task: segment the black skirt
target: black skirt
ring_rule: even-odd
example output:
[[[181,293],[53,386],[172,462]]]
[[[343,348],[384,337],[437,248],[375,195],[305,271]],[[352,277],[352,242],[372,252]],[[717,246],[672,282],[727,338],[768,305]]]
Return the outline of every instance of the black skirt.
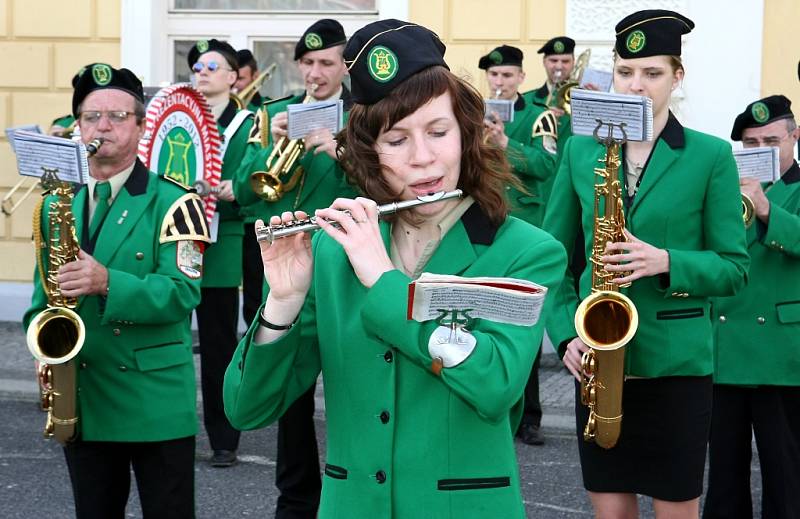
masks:
[[[679,502],[693,499],[702,495],[705,460],[711,420],[713,387],[711,376],[700,377],[670,377],[625,380],[623,390],[623,417],[620,437],[616,446],[608,450],[583,440],[583,431],[588,418],[588,408],[580,403],[580,384],[576,382],[576,423],[584,487],[591,492],[635,493],[667,501]]]

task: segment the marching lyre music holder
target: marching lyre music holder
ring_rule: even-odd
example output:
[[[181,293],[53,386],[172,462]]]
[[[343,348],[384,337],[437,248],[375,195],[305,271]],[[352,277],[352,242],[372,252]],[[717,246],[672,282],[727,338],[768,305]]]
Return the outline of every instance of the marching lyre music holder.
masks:
[[[607,147],[610,145],[615,143],[621,145],[627,143],[627,133],[625,129],[626,123],[606,123],[599,119],[596,119],[597,125],[593,133],[594,138],[599,142],[603,144]],[[600,130],[604,126],[608,128],[608,132],[606,136],[602,138],[599,134]],[[622,135],[623,136],[619,139],[614,136],[614,129],[618,127]]]

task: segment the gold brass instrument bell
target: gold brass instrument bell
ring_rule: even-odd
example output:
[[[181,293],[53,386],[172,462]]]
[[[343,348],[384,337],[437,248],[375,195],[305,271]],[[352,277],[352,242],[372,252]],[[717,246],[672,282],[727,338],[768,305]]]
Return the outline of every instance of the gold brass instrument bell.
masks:
[[[272,63],[271,65],[261,72],[259,74],[250,84],[241,90],[241,91],[231,95],[239,110],[246,109],[249,104],[265,82],[269,80],[277,67],[277,63]]]
[[[746,228],[749,228],[752,224],[754,220],[755,216],[755,209],[753,200],[746,194],[742,193],[741,195],[742,199],[742,214],[744,223]]]
[[[294,188],[303,176],[304,172],[302,167],[294,168],[295,163],[303,153],[305,148],[303,139],[289,139],[284,135],[275,143],[265,165],[266,170],[253,172],[250,177],[250,185],[254,192],[261,198],[270,202],[278,201],[288,192]],[[303,105],[314,100],[313,95],[319,85],[312,84],[309,92],[303,100]]]
[[[571,90],[579,86],[585,69],[587,68],[591,55],[591,48],[586,48],[578,57],[570,74],[565,80],[560,81],[560,76],[555,85],[546,102],[547,106],[558,108],[562,110],[567,114],[571,114]]]

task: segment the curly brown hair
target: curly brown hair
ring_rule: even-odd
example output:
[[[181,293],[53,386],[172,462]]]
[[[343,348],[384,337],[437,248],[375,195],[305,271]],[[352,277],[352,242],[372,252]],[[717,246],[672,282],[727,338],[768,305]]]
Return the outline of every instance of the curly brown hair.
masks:
[[[393,192],[381,173],[382,166],[375,148],[379,134],[392,128],[395,124],[413,113],[432,99],[449,92],[452,99],[452,107],[461,132],[461,142],[462,154],[458,186],[464,193],[472,196],[493,223],[500,225],[505,219],[509,210],[505,195],[506,186],[511,184],[519,187],[519,182],[512,172],[504,152],[497,147],[483,142],[484,101],[476,89],[441,66],[433,66],[416,73],[396,87],[389,95],[372,105],[353,104],[346,129],[338,136],[338,152],[341,163],[350,181],[366,196],[381,204],[398,200],[399,193]]]

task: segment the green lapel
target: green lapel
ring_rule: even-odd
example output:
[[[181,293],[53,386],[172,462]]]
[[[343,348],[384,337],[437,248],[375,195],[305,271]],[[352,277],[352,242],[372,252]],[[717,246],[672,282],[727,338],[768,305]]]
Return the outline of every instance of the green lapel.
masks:
[[[656,144],[646,169],[643,173],[644,176],[639,189],[635,196],[629,212],[629,217],[631,217],[643,200],[652,190],[672,164],[679,157],[679,153],[671,148],[663,139],[659,139]]]
[[[72,208],[75,220],[76,234],[78,243],[81,243],[82,237],[84,215],[85,213],[85,207],[87,200],[88,185],[84,185],[75,195],[72,205]]]
[[[108,214],[98,237],[94,255],[96,260],[104,265],[108,265],[121,244],[128,236],[144,213],[146,208],[154,197],[157,191],[157,187],[145,168],[139,168],[137,164],[128,181],[120,191],[109,209]],[[140,186],[143,181],[145,186]]]

